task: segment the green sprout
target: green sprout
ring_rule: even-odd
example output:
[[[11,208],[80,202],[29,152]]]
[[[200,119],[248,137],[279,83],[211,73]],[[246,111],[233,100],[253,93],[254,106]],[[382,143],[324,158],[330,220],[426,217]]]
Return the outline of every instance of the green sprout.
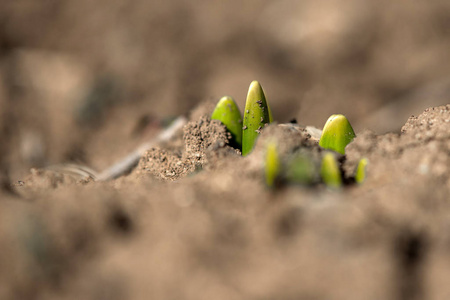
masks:
[[[355,179],[356,183],[360,184],[364,182],[366,177],[366,168],[368,164],[368,162],[367,158],[362,158],[359,162],[357,167],[355,175]]]
[[[328,187],[335,188],[339,188],[342,184],[341,172],[338,163],[334,154],[330,152],[329,152],[324,155],[322,159],[321,170],[321,176],[323,181]]]
[[[258,81],[253,81],[250,85],[247,96],[244,114],[242,141],[242,155],[244,156],[248,154],[253,150],[256,140],[265,124],[270,123],[271,118],[271,114],[262,88]]]
[[[335,151],[341,154],[345,155],[345,148],[356,136],[351,125],[345,116],[338,114],[336,114],[329,117],[323,129],[319,144],[323,148]]]
[[[280,158],[279,157],[277,143],[274,141],[272,141],[267,144],[266,150],[265,165],[265,178],[267,186],[272,187],[274,186],[278,177],[280,172],[281,166]]]
[[[292,182],[308,185],[314,183],[316,180],[317,169],[312,159],[308,156],[304,154],[297,154],[290,160],[286,170],[286,177],[287,181]]]
[[[242,117],[239,109],[233,98],[228,96],[223,96],[219,101],[215,109],[212,114],[211,119],[221,121],[225,125],[232,136],[232,138],[237,147],[240,149],[242,145]]]

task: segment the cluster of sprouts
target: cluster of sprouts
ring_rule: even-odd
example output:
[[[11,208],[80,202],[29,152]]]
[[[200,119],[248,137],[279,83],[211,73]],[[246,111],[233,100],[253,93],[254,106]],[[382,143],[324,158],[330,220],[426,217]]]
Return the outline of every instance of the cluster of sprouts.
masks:
[[[306,185],[310,185],[319,181],[331,188],[340,188],[343,184],[344,175],[342,169],[342,161],[345,156],[345,148],[356,136],[350,123],[344,115],[336,114],[329,117],[323,128],[319,142],[319,146],[324,149],[319,168],[305,155],[297,155],[292,158],[287,165],[283,165],[279,154],[277,142],[273,140],[267,143],[265,159],[265,181],[268,187],[275,187],[280,181],[294,182]],[[226,96],[221,98],[212,114],[211,118],[220,121],[226,126],[232,137],[231,145],[241,150],[243,156],[249,155],[252,151],[261,132],[265,126],[273,121],[272,113],[265,96],[263,89],[258,81],[253,81],[250,85],[247,95],[243,119],[239,109],[233,98]],[[366,174],[367,159],[363,158],[360,161],[352,178],[359,184],[365,180]]]

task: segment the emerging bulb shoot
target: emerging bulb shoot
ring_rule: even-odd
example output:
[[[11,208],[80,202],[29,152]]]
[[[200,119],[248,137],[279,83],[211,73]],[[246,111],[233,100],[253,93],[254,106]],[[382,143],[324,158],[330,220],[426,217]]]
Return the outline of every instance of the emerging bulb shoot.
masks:
[[[274,187],[277,179],[280,173],[281,166],[280,157],[279,158],[277,143],[274,141],[270,141],[272,142],[269,142],[266,148],[265,165],[265,178],[267,186],[272,187]]]
[[[345,156],[345,148],[356,136],[351,125],[345,116],[338,114],[336,114],[329,117],[323,129],[319,144],[322,148],[335,151]]]
[[[253,81],[250,85],[248,92],[244,113],[242,140],[242,155],[244,156],[250,153],[253,149],[257,139],[261,131],[266,124],[270,123],[270,115],[269,108],[262,88],[258,81]]]
[[[212,114],[211,119],[218,120],[222,122],[227,128],[230,133],[235,144],[240,149],[242,145],[242,117],[238,107],[233,98],[228,96],[223,96],[219,101],[215,109]]]
[[[321,176],[324,183],[329,187],[334,188],[338,188],[342,185],[342,181],[341,172],[338,163],[334,154],[329,152],[324,155],[322,159],[321,170]]]
[[[359,162],[357,167],[355,175],[355,179],[356,183],[360,184],[364,182],[366,178],[366,168],[368,164],[368,162],[367,158],[362,158]]]

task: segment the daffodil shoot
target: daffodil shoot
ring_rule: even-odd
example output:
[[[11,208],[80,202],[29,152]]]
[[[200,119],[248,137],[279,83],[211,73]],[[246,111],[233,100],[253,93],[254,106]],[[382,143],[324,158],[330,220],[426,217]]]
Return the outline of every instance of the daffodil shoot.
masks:
[[[342,180],[340,168],[336,158],[334,154],[330,152],[329,152],[324,155],[322,159],[321,170],[321,174],[322,180],[328,187],[335,188],[339,188],[342,184]]]
[[[227,128],[227,129],[231,134],[232,138],[235,143],[237,147],[241,148],[242,144],[242,117],[239,109],[233,98],[228,96],[223,96],[219,101],[215,109],[212,114],[211,119],[218,120],[222,122]]]
[[[347,119],[344,115],[339,114],[335,114],[330,116],[325,125],[323,129],[319,144],[322,148],[335,151],[345,156],[345,148],[356,136],[352,127]]]
[[[279,176],[281,167],[280,156],[279,158],[277,143],[274,141],[270,141],[267,146],[266,148],[265,165],[265,178],[267,186],[271,187],[275,186],[276,181],[278,176]]]
[[[297,154],[290,160],[286,169],[286,178],[288,182],[297,183],[307,185],[312,184],[317,181],[316,179],[318,171],[314,162],[312,158],[307,155],[303,154]]]
[[[250,85],[246,101],[242,131],[242,155],[244,156],[250,153],[253,149],[257,139],[261,131],[266,124],[270,123],[271,116],[264,92],[258,81],[253,81]]]
[[[360,184],[364,182],[366,177],[366,168],[368,164],[368,162],[367,158],[362,158],[359,162],[357,167],[355,175],[355,179],[356,183]]]

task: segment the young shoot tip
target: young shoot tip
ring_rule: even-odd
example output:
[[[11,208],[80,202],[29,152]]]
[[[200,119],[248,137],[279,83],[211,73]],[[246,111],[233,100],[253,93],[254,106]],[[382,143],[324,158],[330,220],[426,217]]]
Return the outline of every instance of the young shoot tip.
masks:
[[[278,151],[278,146],[276,141],[273,140],[268,143],[266,147],[265,160],[265,179],[267,187],[274,187],[277,179],[280,173],[281,165],[280,159]]]
[[[368,164],[368,160],[367,158],[363,158],[359,161],[355,174],[355,180],[357,184],[361,184],[365,181],[366,177],[366,168]]]
[[[236,103],[232,97],[228,96],[223,96],[219,101],[216,107],[211,116],[211,119],[221,121],[227,128],[227,129],[231,134],[232,140],[236,147],[240,149],[242,146],[242,116],[238,107]]]
[[[330,116],[324,126],[320,140],[319,144],[322,148],[335,151],[345,156],[345,148],[356,136],[352,127],[350,123],[347,118],[343,115],[339,114],[335,114]]]
[[[261,132],[261,130],[266,124],[271,122],[271,113],[263,90],[259,82],[255,80],[251,82],[248,92],[246,101],[243,125],[244,129],[242,135],[242,155],[244,156],[248,154],[253,150],[256,140]]]

